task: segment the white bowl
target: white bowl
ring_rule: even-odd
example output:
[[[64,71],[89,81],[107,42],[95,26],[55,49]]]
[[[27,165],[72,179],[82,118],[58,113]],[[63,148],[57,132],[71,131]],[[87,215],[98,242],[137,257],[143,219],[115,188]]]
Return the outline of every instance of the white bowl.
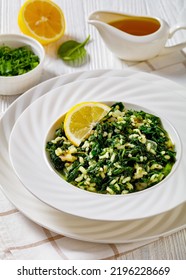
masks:
[[[127,79],[115,77],[111,79],[104,77],[77,81],[55,88],[37,100],[26,109],[21,115],[14,126],[9,141],[9,157],[16,174],[26,188],[38,198],[47,204],[63,212],[88,219],[107,221],[112,221],[140,219],[156,215],[172,209],[185,201],[184,182],[186,174],[184,171],[185,159],[183,155],[185,150],[186,136],[184,129],[184,115],[185,111],[183,98],[177,96],[175,102],[175,92],[166,91],[156,83],[150,85],[147,81],[141,83],[141,80],[131,80],[130,85]],[[78,188],[70,184],[62,178],[58,174],[51,165],[45,150],[46,141],[51,139],[55,123],[63,115],[75,104],[84,101],[90,101],[108,102],[113,100],[113,94],[115,101],[123,101],[127,108],[130,106],[135,109],[151,112],[160,117],[164,126],[175,145],[177,154],[176,161],[170,174],[160,183],[142,191],[137,192],[126,195],[107,195],[89,192]],[[24,135],[22,132],[24,127]]]
[[[3,95],[15,95],[20,94],[24,92],[39,83],[41,77],[43,64],[45,55],[45,53],[44,49],[40,43],[36,40],[28,36],[19,34],[1,34],[0,37],[0,46],[4,45],[12,48],[16,48],[27,45],[31,48],[34,53],[39,57],[40,61],[38,65],[32,70],[24,74],[16,76],[0,76],[0,94]]]

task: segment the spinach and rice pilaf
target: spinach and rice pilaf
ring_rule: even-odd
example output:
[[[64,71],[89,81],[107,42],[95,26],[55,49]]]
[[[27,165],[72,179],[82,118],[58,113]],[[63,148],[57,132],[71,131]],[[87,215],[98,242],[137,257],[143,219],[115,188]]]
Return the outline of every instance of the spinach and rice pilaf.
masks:
[[[82,189],[93,192],[105,194],[125,194],[139,191],[150,187],[158,183],[169,174],[176,159],[176,153],[173,145],[167,133],[162,126],[160,118],[156,116],[143,111],[127,110],[122,103],[115,103],[109,112],[93,129],[89,137],[81,143],[80,147],[76,147],[66,138],[62,123],[60,128],[56,130],[54,139],[47,143],[46,149],[49,153],[51,161],[54,167],[63,177],[68,182]]]

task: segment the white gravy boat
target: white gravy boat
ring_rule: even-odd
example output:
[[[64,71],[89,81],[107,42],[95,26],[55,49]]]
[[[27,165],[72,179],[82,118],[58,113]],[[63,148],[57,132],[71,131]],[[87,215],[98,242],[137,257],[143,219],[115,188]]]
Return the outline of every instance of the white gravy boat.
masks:
[[[186,29],[186,23],[180,23],[170,28],[168,24],[163,20],[157,17],[141,16],[120,13],[116,12],[106,11],[95,11],[89,15],[88,19],[88,23],[96,27],[103,40],[108,48],[117,56],[122,59],[132,61],[141,61],[149,59],[154,57],[158,55],[166,54],[176,50],[179,50],[186,47],[186,41],[182,43],[172,46],[165,46],[168,39],[169,39],[173,36],[175,32],[181,29]],[[125,31],[118,29],[118,27],[113,27],[111,24],[115,22],[123,21],[124,20],[137,20],[139,23],[138,25],[137,23],[138,29],[140,25],[140,21],[143,21],[149,26],[151,22],[156,26],[156,30],[145,35],[135,35],[131,33],[130,34]]]

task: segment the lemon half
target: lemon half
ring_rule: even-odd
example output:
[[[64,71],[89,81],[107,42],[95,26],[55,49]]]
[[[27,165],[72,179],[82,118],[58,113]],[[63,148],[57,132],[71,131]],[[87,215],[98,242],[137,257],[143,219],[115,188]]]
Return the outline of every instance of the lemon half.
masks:
[[[72,107],[67,113],[65,117],[64,124],[64,129],[66,136],[75,146],[79,146],[81,142],[87,138],[90,134],[94,126],[110,111],[110,107],[102,103],[96,102],[82,102]]]
[[[40,42],[41,44],[46,45],[55,41],[62,37],[65,31],[65,18],[63,12],[59,6],[50,0],[27,0],[22,6],[19,12],[18,17],[18,24],[21,31],[25,34],[34,38]]]

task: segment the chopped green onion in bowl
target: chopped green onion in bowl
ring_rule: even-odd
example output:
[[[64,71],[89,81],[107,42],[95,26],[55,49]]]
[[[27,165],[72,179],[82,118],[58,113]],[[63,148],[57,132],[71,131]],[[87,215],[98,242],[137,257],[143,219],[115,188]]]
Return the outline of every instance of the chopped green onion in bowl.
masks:
[[[51,140],[47,141],[46,148],[50,160],[55,170],[68,182],[81,189],[95,193],[117,195],[138,192],[151,187],[159,183],[169,175],[176,160],[176,150],[170,136],[163,126],[160,118],[151,113],[146,112],[142,110],[127,109],[121,101],[112,105],[108,114],[93,128],[90,136],[81,143],[79,147],[75,147],[66,137],[63,127],[63,123],[56,129],[54,137]]]
[[[28,90],[32,87],[36,85],[40,82],[42,75],[45,56],[45,51],[42,45],[36,40],[29,36],[21,34],[0,34],[0,77],[1,91],[1,95],[14,95],[21,94]]]

